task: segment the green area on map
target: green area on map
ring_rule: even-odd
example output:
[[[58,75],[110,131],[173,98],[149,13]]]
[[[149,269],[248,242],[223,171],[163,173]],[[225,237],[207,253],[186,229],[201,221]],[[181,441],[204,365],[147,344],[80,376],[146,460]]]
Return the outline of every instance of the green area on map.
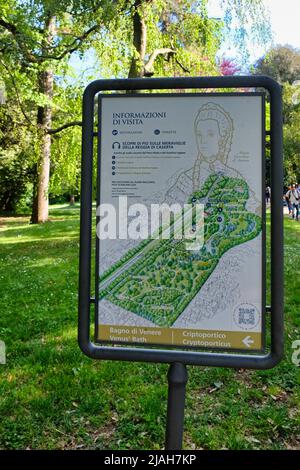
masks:
[[[245,206],[249,197],[248,185],[243,179],[226,176],[220,173],[210,175],[204,184],[201,190],[193,193],[187,202],[200,203],[204,205],[205,222],[204,227],[204,244],[198,251],[190,251],[186,249],[186,239],[179,240],[172,238],[166,240],[156,239],[146,242],[142,242],[133,252],[131,257],[127,255],[116,264],[116,269],[109,268],[109,275],[105,274],[101,276],[100,287],[100,298],[105,298],[114,304],[145,318],[159,326],[164,327],[171,326],[192,300],[215,269],[224,253],[233,247],[244,243],[258,236],[261,231],[261,218],[255,214],[247,211]]]

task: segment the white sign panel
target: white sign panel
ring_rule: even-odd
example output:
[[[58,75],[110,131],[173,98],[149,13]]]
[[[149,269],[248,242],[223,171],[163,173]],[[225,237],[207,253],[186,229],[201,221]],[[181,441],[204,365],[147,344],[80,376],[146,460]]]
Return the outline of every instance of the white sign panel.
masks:
[[[261,350],[263,345],[263,247],[262,240],[263,96],[259,94],[173,95],[107,96],[101,97],[100,124],[101,152],[99,221],[97,228],[100,246],[99,253],[99,294],[97,340],[102,342],[168,345],[190,348]],[[196,206],[203,220],[198,224],[195,218]],[[190,224],[190,230],[185,233],[183,220]],[[172,216],[166,226],[168,211]]]

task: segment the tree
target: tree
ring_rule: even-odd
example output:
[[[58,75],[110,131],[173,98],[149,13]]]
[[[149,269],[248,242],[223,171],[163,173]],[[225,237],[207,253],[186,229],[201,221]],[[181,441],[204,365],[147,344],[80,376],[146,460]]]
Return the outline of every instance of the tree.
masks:
[[[97,48],[101,63],[101,70],[106,76],[131,77],[169,76],[188,75],[215,75],[219,73],[215,58],[223,36],[234,23],[234,28],[233,40],[245,57],[247,47],[244,43],[250,34],[257,40],[270,41],[270,29],[268,20],[265,13],[262,0],[218,0],[224,11],[224,21],[217,18],[209,18],[207,8],[208,0],[133,0],[127,2],[122,16],[114,18],[104,40],[98,44]]]
[[[230,75],[234,75],[240,71],[240,68],[233,59],[223,57],[221,62],[220,65],[220,69],[221,75],[225,76]]]
[[[284,135],[283,143],[284,151],[284,159],[285,181],[286,186],[290,185],[291,183],[300,182],[300,137],[299,133],[300,125],[300,84],[293,86],[285,83],[283,90],[284,128],[283,136]]]
[[[260,74],[267,75],[273,78],[282,84],[287,83],[292,84],[296,80],[300,80],[300,51],[289,45],[279,45],[274,48],[270,49],[268,53],[257,61],[254,67],[255,73]]]
[[[208,18],[206,8],[207,1],[197,2],[189,0],[135,0],[127,3],[127,7],[121,16],[114,18],[104,40],[96,45],[101,67],[101,71],[104,76],[127,77],[138,77],[191,75],[198,75],[217,74],[217,69],[215,65],[215,56],[220,44],[221,34],[221,21]]]
[[[297,121],[293,122],[290,126],[286,126],[284,130],[284,147],[285,165],[284,163],[285,171],[285,185],[287,186],[293,183],[300,182],[300,140],[299,136],[300,116],[299,112]]]
[[[283,87],[283,121],[284,131],[283,136],[285,183],[287,186],[293,182],[300,181],[300,139],[299,135],[300,119],[300,89],[299,85],[300,73],[300,52],[288,45],[284,46],[278,46],[271,50],[254,65],[253,70],[254,73],[259,73],[268,75],[281,83]],[[267,147],[267,182],[269,182],[270,161],[272,157]]]
[[[54,103],[55,96],[54,92],[55,74],[62,74],[66,67],[68,57],[74,52],[89,47],[91,39],[110,19],[116,13],[117,1],[112,2],[88,0],[61,0],[57,2],[53,0],[10,0],[0,6],[0,57],[4,66],[1,73],[8,79],[13,79],[17,90],[20,83],[29,85],[27,90],[23,85],[24,95],[20,99],[24,121],[30,131],[39,142],[39,149],[34,178],[34,192],[32,218],[32,222],[37,223],[46,221],[48,217],[48,199],[51,155],[51,136],[68,127],[79,123],[73,122],[56,129],[52,127]],[[28,105],[29,113],[24,112]]]
[[[47,221],[50,168],[54,176],[52,190],[56,190],[59,178],[55,178],[55,169],[64,167],[57,151],[52,165],[51,147],[67,153],[67,137],[58,138],[59,133],[81,123],[77,113],[73,108],[71,122],[66,122],[66,113],[62,112],[60,95],[64,95],[64,86],[59,87],[58,78],[65,75],[69,56],[76,51],[82,52],[96,45],[101,63],[101,76],[110,76],[148,77],[154,75],[172,76],[181,75],[213,75],[219,73],[215,61],[215,56],[221,41],[223,22],[217,19],[207,18],[207,0],[63,0],[8,0],[0,5],[0,73],[5,83],[11,85],[11,93],[15,94],[22,121],[20,125],[25,127],[35,145],[35,155],[31,156],[31,172],[34,188],[32,222]],[[226,11],[226,24],[230,23],[229,12],[243,24],[253,17],[254,8],[261,4],[261,0],[220,0]],[[74,150],[78,144],[79,138],[69,138]]]
[[[49,192],[50,196],[56,196],[68,194],[70,203],[74,203],[75,195],[79,195],[80,181],[80,164],[81,154],[80,150],[81,144],[81,126],[75,126],[63,132],[53,134],[51,164],[51,176],[49,188]],[[56,101],[56,107],[54,114],[57,127],[62,127],[68,118],[72,123],[80,119],[83,86],[67,83],[60,85],[61,90]]]
[[[236,56],[240,56],[240,60],[244,65],[248,65],[249,57],[249,50],[248,52],[249,43],[260,45],[262,43],[267,45],[271,43],[272,33],[269,18],[269,14],[265,7],[263,0],[217,0],[224,12],[225,32],[226,37],[230,37],[233,44],[236,48],[237,51]]]
[[[0,213],[11,213],[16,211],[19,200],[25,191],[26,187],[30,180],[30,166],[31,156],[34,150],[32,143],[24,127],[19,125],[21,119],[20,112],[17,103],[13,100],[8,99],[0,105],[0,179],[1,183],[0,188]]]
[[[221,23],[217,20],[207,18],[207,1],[197,2],[186,0],[167,0],[160,2],[153,0],[134,0],[131,13],[133,30],[132,43],[132,54],[128,77],[149,77],[155,74],[162,75],[180,75],[187,74],[204,75],[208,73],[216,74],[215,62],[214,58],[220,44],[221,34]]]

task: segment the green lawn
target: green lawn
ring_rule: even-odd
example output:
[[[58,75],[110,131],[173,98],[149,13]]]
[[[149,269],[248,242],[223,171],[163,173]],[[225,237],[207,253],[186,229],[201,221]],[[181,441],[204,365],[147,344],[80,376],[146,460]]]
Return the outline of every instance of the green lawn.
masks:
[[[27,218],[0,218],[0,290],[1,300],[0,339],[7,343],[7,365],[0,365],[0,449],[163,449],[167,391],[166,382],[167,365],[92,361],[80,352],[76,342],[78,260],[78,238],[79,218],[78,209],[56,207],[51,210],[51,221],[41,226],[30,226]],[[189,449],[279,449],[300,448],[300,369],[291,363],[291,343],[300,337],[300,223],[285,219],[285,268],[286,358],[276,369],[263,372],[214,368],[189,367],[184,448]]]

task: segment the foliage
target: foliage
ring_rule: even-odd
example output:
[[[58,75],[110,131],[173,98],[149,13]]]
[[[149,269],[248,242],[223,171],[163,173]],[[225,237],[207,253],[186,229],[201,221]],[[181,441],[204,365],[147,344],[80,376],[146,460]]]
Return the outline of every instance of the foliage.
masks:
[[[237,51],[236,60],[239,56],[239,62],[247,66],[249,59],[249,53],[248,49],[249,43],[256,44],[270,44],[271,42],[272,34],[269,17],[263,1],[259,0],[217,0],[224,12],[224,16],[225,28],[224,35],[231,38],[231,40]]]
[[[0,188],[0,213],[7,213],[16,211],[19,200],[26,190],[30,177],[31,164],[33,162],[35,151],[34,147],[25,128],[20,123],[21,118],[19,109],[15,100],[8,99],[5,103],[0,106],[0,179],[1,183]]]
[[[33,221],[43,221],[47,219],[48,201],[49,153],[51,158],[51,141],[48,136],[52,132],[55,125],[55,114],[60,120],[62,113],[56,112],[61,106],[65,94],[64,86],[57,86],[53,94],[53,77],[56,86],[67,73],[69,55],[76,51],[82,53],[91,46],[91,42],[97,35],[103,24],[107,23],[114,14],[118,12],[118,1],[109,2],[105,0],[97,2],[93,0],[62,0],[58,2],[51,0],[10,0],[0,4],[0,49],[1,77],[4,81],[12,83],[23,117],[21,125],[26,126],[31,139],[36,145],[36,160],[32,173],[32,182],[35,188],[35,194],[33,208]],[[70,183],[71,176],[77,178],[74,168],[70,172],[64,172],[66,177],[63,186]],[[68,146],[72,148],[79,143],[78,136],[76,130]],[[72,181],[72,186],[77,185],[77,181]],[[75,162],[73,158],[68,160]],[[57,187],[55,180],[53,185]]]
[[[73,194],[78,194],[80,185],[81,138],[81,126],[75,126],[70,129],[66,129],[53,136],[52,146],[51,175],[49,191],[51,195],[59,196],[66,193]],[[66,122],[75,121],[81,122],[81,107],[83,88],[79,83],[75,85],[66,82],[56,86],[54,91],[55,103],[55,108],[53,112],[53,117],[57,127],[64,125]]]
[[[284,87],[283,99],[284,101],[284,155],[285,177],[285,182],[286,186],[296,182],[300,182],[300,137],[299,133],[300,125],[300,86],[291,86],[287,84]]]
[[[145,24],[146,32],[146,52],[141,66],[149,64],[153,52],[163,48],[170,52],[159,53],[148,71],[148,76],[215,75],[220,72],[215,58],[226,28],[233,25],[238,33],[236,40],[243,50],[242,43],[249,34],[263,38],[268,27],[260,0],[219,0],[225,12],[225,23],[218,19],[208,17],[206,0],[104,0],[97,2],[93,0],[63,0],[59,2],[52,0],[9,0],[0,3],[0,90],[5,84],[8,103],[6,113],[14,120],[13,114],[18,115],[17,124],[18,130],[24,137],[16,139],[28,150],[20,152],[17,145],[10,146],[10,157],[1,160],[2,170],[7,175],[15,175],[15,189],[9,191],[16,199],[7,205],[15,208],[18,199],[28,190],[27,177],[36,184],[36,175],[43,152],[41,142],[49,130],[38,123],[38,113],[51,108],[52,120],[52,129],[58,128],[68,121],[80,121],[80,99],[83,89],[80,79],[75,75],[71,83],[66,78],[70,73],[68,62],[70,56],[74,51],[82,58],[86,52],[96,50],[99,58],[99,69],[102,77],[127,77],[134,56],[140,60],[133,43],[133,29],[134,15],[138,10]],[[52,136],[50,187],[46,189],[51,195],[78,192],[80,180],[79,175],[80,129],[76,127],[66,129]],[[54,73],[54,96],[41,90],[41,79],[46,72]],[[53,38],[49,38],[46,26],[50,18],[55,18]],[[233,65],[222,63],[221,73],[237,72]],[[260,12],[255,19],[254,12]],[[9,178],[5,176],[5,186]]]
[[[239,72],[241,71],[240,66],[236,64],[235,60],[229,58],[223,57],[220,64],[220,71],[221,75],[225,76],[228,75],[234,75]]]
[[[271,76],[280,83],[284,84],[288,83],[291,84],[296,80],[300,80],[300,51],[288,45],[283,46],[279,45],[269,50],[267,54],[258,60],[254,66],[255,73]]]
[[[141,0],[128,2],[123,15],[114,17],[108,30],[102,32],[101,41],[96,45],[101,65],[101,73],[106,77],[127,77],[130,66],[131,60],[137,53],[134,47],[134,39],[133,18],[135,11],[134,5],[140,4],[138,10],[145,23],[147,32],[146,47],[146,53],[143,64],[147,63],[153,51],[163,48],[168,48],[175,52],[158,55],[154,63],[153,74],[159,76],[196,75],[213,75],[218,73],[215,60],[217,51],[223,38],[230,34],[242,61],[246,62],[248,58],[248,43],[250,39],[254,43],[262,42],[269,43],[271,38],[270,24],[262,0],[218,0],[224,14],[224,21],[218,18],[209,18],[207,8],[208,0]]]
[[[146,46],[145,65],[153,52],[162,48],[169,48],[171,52],[158,55],[153,65],[153,74],[157,76],[197,75],[215,74],[215,55],[220,44],[222,23],[217,20],[209,19],[207,15],[207,1],[196,2],[189,0],[174,1],[170,0],[143,0],[138,10],[145,23],[146,32]],[[107,77],[127,77],[132,59],[137,53],[133,44],[133,17],[135,13],[134,2],[128,2],[128,7],[120,17],[115,16],[107,30],[103,32],[102,41],[95,46],[100,60],[101,74]]]
[[[283,109],[284,165],[285,175],[284,180],[286,187],[293,182],[300,181],[300,138],[299,134],[300,118],[300,83],[298,79],[300,79],[300,52],[288,45],[286,46],[278,46],[272,49],[253,66],[253,72],[265,74],[270,76],[281,83],[283,87]],[[271,158],[269,148],[267,148],[267,162]],[[269,182],[269,176],[267,173],[267,182]]]

